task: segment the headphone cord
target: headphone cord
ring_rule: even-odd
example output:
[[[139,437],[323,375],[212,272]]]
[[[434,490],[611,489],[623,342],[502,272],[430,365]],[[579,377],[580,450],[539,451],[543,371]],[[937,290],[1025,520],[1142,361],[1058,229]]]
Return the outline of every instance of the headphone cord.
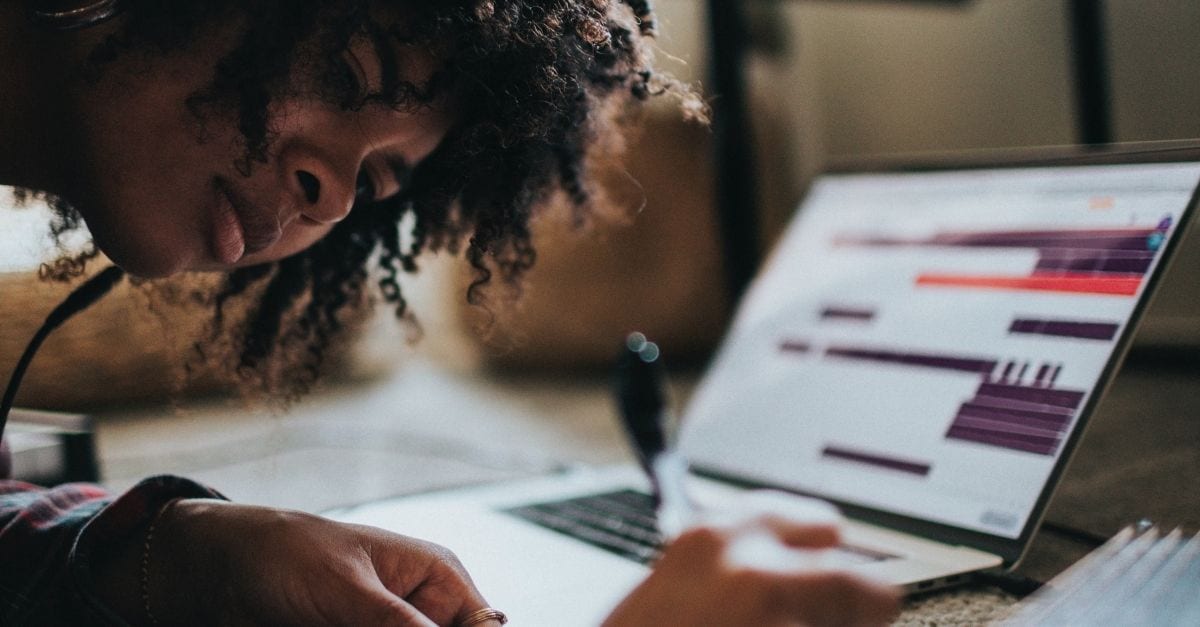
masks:
[[[51,332],[75,314],[87,308],[109,292],[124,276],[124,271],[115,265],[107,268],[88,280],[77,288],[60,304],[51,312],[30,341],[10,377],[3,399],[0,403],[0,438],[2,438],[9,414],[15,401],[16,394],[26,370],[41,344]]]

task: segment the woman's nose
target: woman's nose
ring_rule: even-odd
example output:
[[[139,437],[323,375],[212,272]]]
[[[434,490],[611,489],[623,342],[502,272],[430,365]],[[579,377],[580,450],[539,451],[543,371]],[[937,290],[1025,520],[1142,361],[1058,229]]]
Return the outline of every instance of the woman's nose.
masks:
[[[290,195],[294,198],[298,213],[315,222],[326,224],[337,222],[345,218],[352,207],[355,195],[355,182],[358,163],[351,164],[348,158],[344,167],[338,166],[333,159],[306,145],[293,145],[285,148],[280,156],[283,174]]]
[[[305,217],[313,221],[325,224],[338,222],[346,217],[352,208],[354,196],[354,185],[339,180],[331,171],[322,172],[317,167],[293,170],[293,179],[301,201],[299,205],[300,213]]]

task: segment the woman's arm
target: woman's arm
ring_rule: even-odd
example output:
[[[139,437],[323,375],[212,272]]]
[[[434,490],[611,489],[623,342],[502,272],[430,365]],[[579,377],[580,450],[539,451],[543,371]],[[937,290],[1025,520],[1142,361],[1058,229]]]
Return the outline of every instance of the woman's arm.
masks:
[[[114,500],[98,485],[72,484],[46,489],[16,481],[0,482],[0,599],[0,624],[89,625],[335,624],[432,625],[450,624],[487,605],[456,558],[443,547],[373,528],[337,523],[305,513],[229,503],[213,490],[179,477],[163,476],[146,479]]]
[[[116,538],[135,538],[158,508],[172,499],[187,496],[221,497],[218,493],[186,479],[165,476],[147,479],[116,499],[99,486],[91,484],[66,484],[48,489],[17,481],[0,481],[0,565],[0,624],[124,624],[99,598],[90,570],[97,560],[103,561],[114,547]]]

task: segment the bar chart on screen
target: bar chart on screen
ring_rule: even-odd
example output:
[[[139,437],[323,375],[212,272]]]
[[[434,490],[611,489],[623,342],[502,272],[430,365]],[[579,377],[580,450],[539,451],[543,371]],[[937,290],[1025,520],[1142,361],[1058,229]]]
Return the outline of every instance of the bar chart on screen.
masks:
[[[1030,290],[1088,294],[1135,295],[1173,222],[1171,216],[1165,216],[1152,228],[1069,229],[962,232],[943,232],[926,239],[912,240],[872,237],[840,236],[834,240],[835,246],[895,247],[899,246],[962,247],[998,249],[1033,249],[1038,255],[1036,264],[1028,275],[1021,276],[935,272],[923,272],[916,277],[917,285],[973,289]]]
[[[1200,167],[1171,165],[1158,170],[1162,184],[1150,184],[1150,170],[1061,169],[1050,172],[975,172],[917,177],[836,177],[822,181],[813,191],[735,319],[732,335],[695,399],[688,419],[704,437],[684,437],[693,454],[718,468],[849,501],[892,508],[920,507],[920,514],[985,531],[1015,534],[1077,426],[1188,204]]]
[[[914,289],[995,290],[1071,295],[1136,296],[1174,221],[1169,214],[1150,226],[1128,228],[1081,228],[939,231],[922,238],[841,233],[833,237],[831,251],[856,247],[872,249],[886,259],[888,249],[911,247],[990,250],[1001,253],[1018,250],[1034,254],[1028,274],[915,270]],[[1055,387],[1065,363],[1052,361],[1038,363],[987,357],[833,344],[824,348],[825,357],[915,368],[933,368],[980,375],[981,382],[974,395],[962,403],[945,433],[946,438],[1044,455],[1056,453],[1088,391]],[[1120,322],[1037,318],[1014,316],[1005,329],[1009,336],[1043,335],[1072,341],[1113,343],[1120,327]],[[821,319],[874,320],[879,313],[877,309],[828,305],[821,308]],[[798,342],[786,339],[779,347],[786,352]],[[947,301],[945,309],[953,309],[953,300]]]

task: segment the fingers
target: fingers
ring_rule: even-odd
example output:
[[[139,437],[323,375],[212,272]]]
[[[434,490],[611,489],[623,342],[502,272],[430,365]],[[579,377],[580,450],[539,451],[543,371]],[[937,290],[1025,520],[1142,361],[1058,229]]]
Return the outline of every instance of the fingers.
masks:
[[[722,559],[731,567],[786,572],[821,568],[826,555],[820,550],[838,546],[841,532],[837,526],[823,524],[797,523],[788,517],[769,514],[741,520],[732,525],[706,523],[688,528],[672,542],[672,547],[679,547],[678,551],[668,551],[664,558],[677,554],[695,556],[705,554]]]
[[[708,567],[713,568],[709,594],[727,593],[726,602],[714,610],[719,612],[742,608],[735,613],[742,618],[753,617],[750,624],[861,625],[884,625],[899,611],[899,591],[848,572],[830,570],[824,565],[826,552],[814,550],[835,547],[839,542],[841,518],[831,507],[802,501],[794,508],[790,495],[767,495],[750,503],[739,503],[743,513],[709,519],[681,534],[672,545],[680,551],[663,557],[687,565],[687,569],[674,568],[676,577]]]
[[[809,625],[884,625],[889,623],[899,610],[900,594],[898,589],[878,584],[848,572],[826,572],[801,573],[774,579],[771,585],[774,591],[775,601],[791,617]]]
[[[787,546],[812,549],[827,548],[837,545],[840,540],[840,528],[842,517],[835,507],[826,502],[771,490],[758,490],[745,493],[727,507],[705,514],[704,524],[736,531],[763,527]]]
[[[385,532],[378,532],[370,552],[381,585],[394,595],[402,598],[411,606],[438,625],[459,625],[472,614],[488,606],[458,558],[449,550],[439,545]],[[472,625],[500,624],[490,620],[486,622],[477,622]]]
[[[411,604],[393,594],[380,582],[376,581],[374,585],[367,583],[358,596],[346,605],[347,616],[337,618],[337,622],[349,625],[379,625],[387,627],[437,627],[438,623],[425,615]]]
[[[786,546],[762,525],[735,528],[697,527],[682,533],[669,548],[649,578],[616,608],[604,625],[614,627],[656,627],[660,625],[744,625],[768,626],[885,625],[898,610],[899,592],[850,573],[821,568],[818,552]]]
[[[876,583],[852,573],[824,568],[822,554],[811,550],[833,547],[838,543],[839,531],[837,527],[796,524],[789,519],[767,515],[757,518],[758,528],[745,528],[731,538],[725,549],[725,561],[732,567],[752,574],[751,579],[759,579],[763,589],[773,591],[771,603],[783,609],[786,617],[811,625],[882,625],[888,623],[898,610],[900,594],[896,589]]]
[[[840,529],[837,525],[798,524],[789,519],[771,515],[760,517],[758,523],[768,530],[784,545],[795,548],[816,549],[832,548],[840,544]]]

